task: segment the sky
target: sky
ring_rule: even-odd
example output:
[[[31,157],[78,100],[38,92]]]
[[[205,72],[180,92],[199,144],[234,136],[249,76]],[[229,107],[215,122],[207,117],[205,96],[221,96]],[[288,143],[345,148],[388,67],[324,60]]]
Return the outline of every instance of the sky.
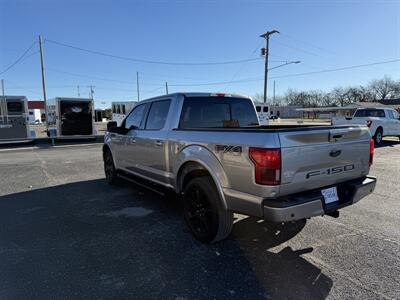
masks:
[[[93,85],[96,107],[108,107],[112,101],[137,100],[137,71],[139,75],[139,96],[141,100],[166,93],[165,82],[168,82],[169,92],[192,91],[237,93],[252,96],[263,93],[264,61],[260,54],[260,48],[264,46],[264,40],[258,36],[266,31],[275,29],[281,32],[271,36],[269,64],[271,68],[289,61],[301,60],[300,64],[290,64],[269,71],[268,98],[272,97],[274,79],[277,95],[283,95],[287,89],[328,91],[333,88],[366,84],[372,80],[388,75],[395,79],[400,79],[400,1],[332,1],[287,1],[220,0],[212,1],[145,0],[141,1],[69,0],[0,0],[0,78],[4,79],[6,95],[26,95],[30,100],[42,99],[41,73],[38,36],[42,34],[47,92],[47,98],[60,96],[75,97],[89,97],[89,85]],[[389,61],[394,62],[332,72],[305,74],[310,72]],[[103,56],[60,45],[59,43],[114,56]],[[28,48],[26,55],[16,64],[5,72]],[[217,62],[227,63],[198,65],[193,64]],[[143,60],[162,63],[144,63],[136,60]],[[188,65],[172,65],[167,63],[182,63]]]

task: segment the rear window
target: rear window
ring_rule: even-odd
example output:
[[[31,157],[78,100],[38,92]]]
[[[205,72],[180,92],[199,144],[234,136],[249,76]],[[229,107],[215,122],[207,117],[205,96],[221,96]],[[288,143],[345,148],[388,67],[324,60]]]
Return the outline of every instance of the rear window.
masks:
[[[384,110],[378,109],[365,109],[361,110],[357,110],[357,111],[354,116],[355,117],[383,117],[384,119],[385,115]]]
[[[24,112],[23,107],[23,103],[19,101],[15,102],[7,102],[7,108],[8,114],[12,115],[13,114],[22,114]]]
[[[187,97],[184,101],[181,115],[179,128],[185,129],[190,128],[213,128],[236,127],[242,127],[257,126],[259,125],[257,116],[255,112],[253,104],[250,99],[225,97]]]

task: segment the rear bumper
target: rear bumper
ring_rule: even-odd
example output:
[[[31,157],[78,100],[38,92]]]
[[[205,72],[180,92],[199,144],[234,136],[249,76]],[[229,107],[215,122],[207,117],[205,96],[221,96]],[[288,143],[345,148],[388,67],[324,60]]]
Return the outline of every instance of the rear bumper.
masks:
[[[264,219],[273,222],[284,222],[298,220],[322,215],[333,212],[344,207],[351,205],[357,202],[374,191],[376,183],[376,177],[368,176],[363,178],[353,180],[336,185],[338,191],[339,201],[326,205],[320,189],[297,194],[277,199],[265,199],[263,202],[263,211]]]

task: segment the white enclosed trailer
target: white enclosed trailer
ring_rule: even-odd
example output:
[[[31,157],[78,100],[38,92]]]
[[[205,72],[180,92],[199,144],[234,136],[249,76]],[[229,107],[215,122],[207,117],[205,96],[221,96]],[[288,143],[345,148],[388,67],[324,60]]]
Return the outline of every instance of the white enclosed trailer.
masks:
[[[57,97],[47,101],[48,136],[52,138],[68,138],[72,139],[79,138],[88,138],[95,137],[96,131],[94,121],[95,121],[94,108],[94,103],[93,99],[85,98],[77,98]]]
[[[254,102],[260,125],[269,125],[269,120],[271,115],[270,112],[270,108],[268,104],[264,103]]]
[[[137,103],[136,101],[122,101],[118,102],[112,102],[112,120],[117,122],[117,126],[121,126],[120,125],[125,117]]]
[[[32,141],[35,137],[35,131],[30,128],[29,123],[28,109],[27,98],[24,96],[0,96],[0,143],[13,143],[28,142]]]

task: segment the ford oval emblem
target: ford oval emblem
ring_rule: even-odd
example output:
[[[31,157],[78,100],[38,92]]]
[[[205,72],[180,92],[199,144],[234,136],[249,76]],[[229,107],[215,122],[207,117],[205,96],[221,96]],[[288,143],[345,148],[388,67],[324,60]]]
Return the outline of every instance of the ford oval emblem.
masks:
[[[333,150],[328,154],[332,157],[336,157],[340,155],[341,154],[341,150]]]

